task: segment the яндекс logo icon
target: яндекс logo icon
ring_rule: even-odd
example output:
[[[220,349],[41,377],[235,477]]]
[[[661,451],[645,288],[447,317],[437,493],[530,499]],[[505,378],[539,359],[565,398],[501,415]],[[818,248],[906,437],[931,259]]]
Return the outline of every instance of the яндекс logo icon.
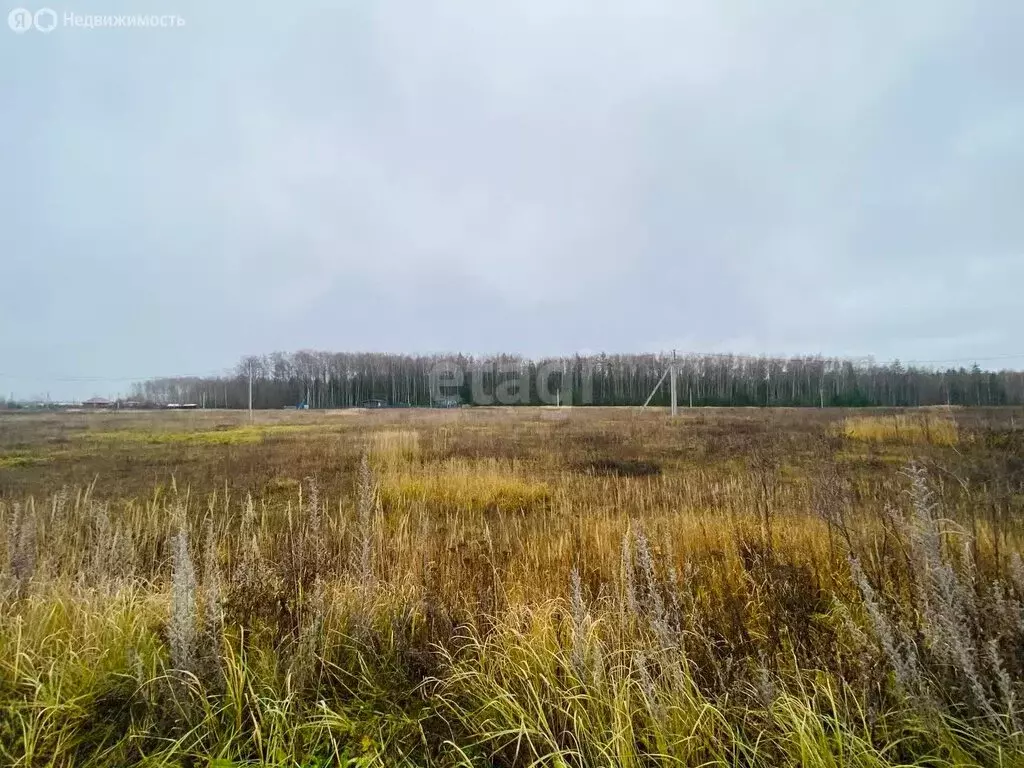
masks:
[[[23,8],[16,8],[11,10],[8,16],[8,26],[15,32],[20,34],[25,32],[32,28],[33,24],[33,15],[31,11]]]
[[[8,13],[8,25],[15,33],[22,34],[34,28],[43,33],[48,33],[54,30],[58,23],[57,13],[49,8],[42,8],[34,12],[24,8],[15,8]]]

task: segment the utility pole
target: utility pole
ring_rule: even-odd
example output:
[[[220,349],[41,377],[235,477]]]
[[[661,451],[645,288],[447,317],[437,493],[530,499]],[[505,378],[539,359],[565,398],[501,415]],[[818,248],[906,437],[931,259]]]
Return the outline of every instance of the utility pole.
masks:
[[[250,425],[254,423],[253,408],[253,382],[252,363],[250,360],[248,367],[249,382],[248,389],[248,404]]]
[[[671,410],[671,416],[675,417],[677,414],[677,380],[676,357],[676,352],[674,349],[670,371]]]
[[[669,373],[667,368],[662,374],[658,381],[655,385],[641,409],[641,410],[646,409],[650,402]]]
[[[569,398],[568,405],[572,406],[572,387],[571,382],[568,378],[567,362],[564,357],[562,360],[562,373],[559,382],[558,394],[557,395],[558,406],[561,407],[561,389],[565,387],[566,382],[569,381]]]

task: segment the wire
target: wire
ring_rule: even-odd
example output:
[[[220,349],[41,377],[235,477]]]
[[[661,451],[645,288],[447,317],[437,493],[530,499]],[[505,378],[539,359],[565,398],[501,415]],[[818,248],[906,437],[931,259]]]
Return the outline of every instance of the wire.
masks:
[[[933,360],[912,360],[900,361],[901,363],[916,364],[927,364],[957,362],[982,362],[996,360],[1019,359],[1024,359],[1024,354],[1018,354],[1014,355],[1004,355],[988,357],[957,358]]]
[[[0,379],[7,379],[35,381],[72,382],[114,382],[182,378],[199,378],[221,376],[229,374],[224,370],[208,371],[204,373],[188,373],[169,375],[153,375],[114,377],[108,376],[70,376],[66,375],[56,376],[44,376],[34,375],[30,376],[0,372]]]
[[[838,355],[797,355],[793,356],[779,355],[758,355],[731,353],[712,353],[693,352],[680,355],[680,357],[700,357],[737,358],[761,360],[766,359],[792,359],[792,357],[817,357],[823,359],[857,361],[868,361],[872,356],[864,355],[860,356]],[[984,357],[949,358],[925,360],[921,359],[907,359],[895,358],[891,360],[879,361],[873,361],[875,365],[884,366],[891,365],[898,362],[902,365],[931,364],[944,363],[986,362],[996,360],[1024,359],[1024,353],[1019,354],[1003,355]]]

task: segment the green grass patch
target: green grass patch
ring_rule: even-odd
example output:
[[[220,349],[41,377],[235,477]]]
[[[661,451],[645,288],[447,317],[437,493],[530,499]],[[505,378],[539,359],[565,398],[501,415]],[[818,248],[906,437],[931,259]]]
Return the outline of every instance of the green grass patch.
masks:
[[[27,467],[33,466],[47,462],[49,458],[41,456],[24,453],[12,453],[14,454],[0,455],[0,469],[7,469]]]
[[[310,427],[291,425],[271,425],[267,426],[248,426],[224,429],[185,431],[156,431],[122,430],[84,433],[80,436],[86,440],[100,442],[138,443],[160,445],[240,445],[262,443],[266,437],[313,431]]]

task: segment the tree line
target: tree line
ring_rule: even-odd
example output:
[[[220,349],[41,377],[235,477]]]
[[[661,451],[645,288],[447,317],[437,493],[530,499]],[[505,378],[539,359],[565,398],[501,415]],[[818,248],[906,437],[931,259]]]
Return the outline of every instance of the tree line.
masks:
[[[215,377],[159,378],[133,384],[131,397],[153,403],[194,403],[211,408],[248,408],[251,371],[253,407],[262,409],[287,407],[336,408],[359,406],[371,400],[390,406],[428,407],[438,405],[437,371],[440,367],[465,372],[461,378],[449,378],[443,389],[445,404],[488,402],[488,397],[511,380],[519,382],[515,402],[536,405],[551,402],[550,392],[562,403],[604,405],[642,405],[661,381],[650,405],[664,406],[670,403],[669,381],[663,377],[673,359],[669,354],[605,354],[534,360],[508,354],[488,357],[301,351],[243,358],[231,372]],[[683,406],[827,406],[1024,405],[1024,371],[984,371],[979,366],[939,369],[811,356],[783,358],[716,355],[686,355],[676,359],[678,403]],[[538,371],[547,385],[548,398],[538,386]]]

